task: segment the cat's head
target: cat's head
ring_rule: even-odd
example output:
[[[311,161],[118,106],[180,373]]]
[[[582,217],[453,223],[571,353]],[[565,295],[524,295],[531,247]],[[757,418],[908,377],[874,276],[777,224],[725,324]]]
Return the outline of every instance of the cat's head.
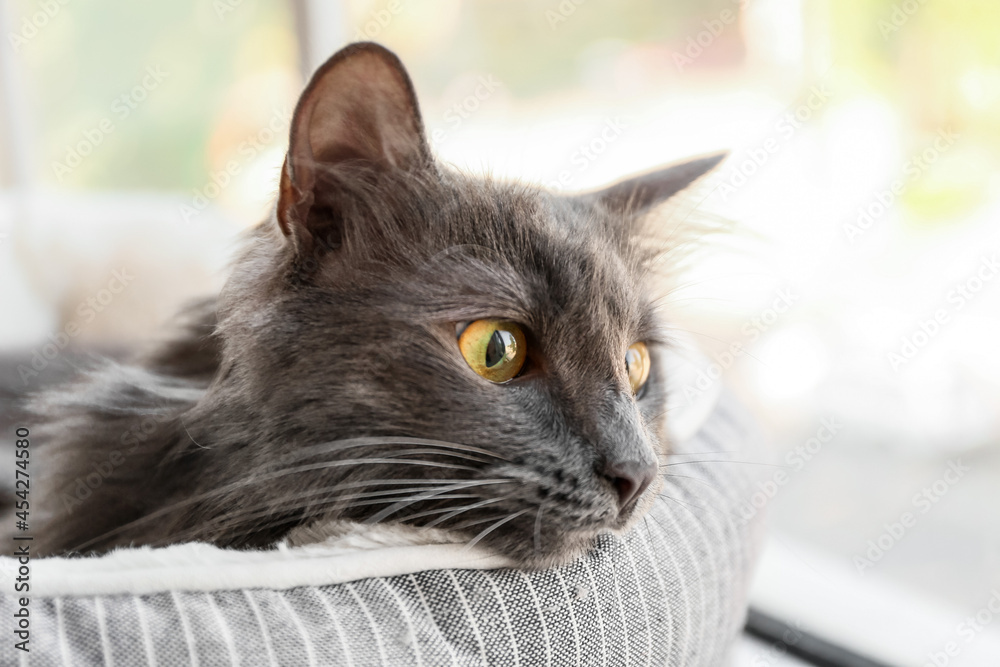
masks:
[[[241,503],[249,508],[272,502],[273,512],[236,512],[209,537],[232,544],[257,543],[251,532],[277,538],[296,527],[334,519],[397,521],[445,529],[496,550],[525,566],[544,566],[577,555],[600,532],[623,529],[640,514],[660,485],[658,466],[664,453],[663,327],[657,315],[649,262],[656,251],[643,231],[652,210],[712,168],[722,156],[694,160],[584,195],[562,196],[531,186],[465,176],[438,165],[431,155],[411,82],[396,56],[375,44],[355,44],[339,52],[316,73],[296,106],[275,215],[256,235],[221,297],[219,332],[225,342],[224,363],[209,396],[211,406],[241,405],[247,423],[242,442],[233,444],[234,470],[264,474],[268,483]]]

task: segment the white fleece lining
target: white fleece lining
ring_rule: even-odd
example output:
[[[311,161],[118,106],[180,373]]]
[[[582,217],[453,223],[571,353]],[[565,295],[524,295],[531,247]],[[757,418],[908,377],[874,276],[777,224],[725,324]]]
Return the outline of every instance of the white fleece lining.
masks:
[[[291,547],[283,543],[275,549],[263,551],[224,550],[205,543],[189,543],[160,548],[121,548],[100,556],[32,559],[32,593],[42,597],[128,594],[139,595],[170,591],[210,591],[260,588],[278,590],[307,586],[330,585],[374,577],[387,577],[439,569],[497,569],[511,566],[510,560],[479,547],[469,549],[463,544],[447,543],[442,531],[424,532],[407,527],[377,524],[360,526],[351,534],[319,544]],[[695,434],[714,409],[721,392],[721,381],[698,384],[707,362],[699,353],[675,350],[666,359],[666,374],[670,381],[669,393],[676,403],[668,414],[667,427],[673,443],[683,443]],[[13,558],[0,558],[0,569],[17,566]],[[697,392],[686,392],[694,386]]]
[[[244,551],[226,550],[202,543],[188,543],[155,549],[147,547],[116,550],[98,557],[76,558],[45,558],[32,561],[32,593],[42,597],[128,594],[139,595],[170,591],[210,591],[261,588],[280,590],[304,586],[337,584],[372,577],[387,577],[434,569],[495,569],[511,566],[506,558],[476,548],[468,549],[458,544],[433,544],[383,547],[351,550],[336,546],[318,545],[262,551]]]

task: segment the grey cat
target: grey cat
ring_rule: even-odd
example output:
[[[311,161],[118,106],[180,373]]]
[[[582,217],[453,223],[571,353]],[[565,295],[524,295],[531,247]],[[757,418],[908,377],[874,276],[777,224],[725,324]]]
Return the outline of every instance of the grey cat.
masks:
[[[221,294],[184,312],[178,332],[169,342],[127,364],[105,362],[33,402],[45,517],[38,539],[41,554],[101,552],[121,545],[160,545],[197,540],[234,548],[267,548],[296,531],[344,520],[434,527],[501,553],[523,567],[544,567],[573,558],[603,532],[624,530],[642,513],[660,487],[659,465],[668,448],[662,424],[666,398],[661,364],[665,340],[649,275],[651,263],[668,248],[649,240],[646,214],[716,166],[722,155],[692,160],[585,195],[561,196],[531,186],[467,177],[436,164],[427,143],[412,84],[397,57],[379,45],[359,42],[339,51],[316,72],[296,105],[275,212],[253,231]]]

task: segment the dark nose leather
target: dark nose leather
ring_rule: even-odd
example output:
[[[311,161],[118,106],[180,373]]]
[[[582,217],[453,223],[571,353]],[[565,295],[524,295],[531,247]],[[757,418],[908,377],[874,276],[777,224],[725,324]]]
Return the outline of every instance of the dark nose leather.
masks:
[[[649,486],[655,478],[657,467],[651,464],[631,461],[623,462],[609,462],[605,464],[603,473],[611,482],[618,495],[619,503],[619,509],[623,509],[638,498]]]

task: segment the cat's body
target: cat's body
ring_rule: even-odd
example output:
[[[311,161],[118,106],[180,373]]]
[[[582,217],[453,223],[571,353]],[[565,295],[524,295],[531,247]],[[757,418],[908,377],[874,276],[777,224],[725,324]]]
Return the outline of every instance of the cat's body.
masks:
[[[176,337],[130,365],[109,363],[76,382],[36,398],[46,515],[39,546],[44,553],[104,550],[114,546],[200,540],[231,547],[266,547],[299,530],[331,521],[397,521],[440,528],[490,547],[531,568],[562,561],[585,548],[597,534],[630,526],[658,488],[657,465],[665,450],[662,428],[665,398],[658,360],[665,342],[647,273],[653,255],[640,227],[646,213],[717,164],[718,156],[694,161],[588,195],[561,197],[532,187],[474,179],[444,170],[430,158],[411,86],[396,58],[380,47],[362,43],[341,51],[317,73],[297,108],[276,211],[253,233],[222,294],[189,310]],[[517,323],[525,331],[526,356],[516,377],[498,384],[478,375],[455,341],[466,325],[488,318]],[[652,364],[639,389],[623,361],[638,340],[648,346]]]

